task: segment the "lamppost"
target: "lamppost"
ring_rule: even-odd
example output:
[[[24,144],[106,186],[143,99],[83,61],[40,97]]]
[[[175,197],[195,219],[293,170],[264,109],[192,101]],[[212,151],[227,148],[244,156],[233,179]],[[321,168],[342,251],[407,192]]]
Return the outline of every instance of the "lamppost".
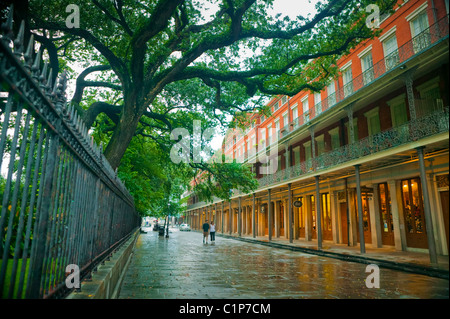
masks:
[[[164,237],[169,238],[169,229],[170,213],[170,201],[168,204],[168,213],[166,219],[167,217],[166,224],[166,236]]]

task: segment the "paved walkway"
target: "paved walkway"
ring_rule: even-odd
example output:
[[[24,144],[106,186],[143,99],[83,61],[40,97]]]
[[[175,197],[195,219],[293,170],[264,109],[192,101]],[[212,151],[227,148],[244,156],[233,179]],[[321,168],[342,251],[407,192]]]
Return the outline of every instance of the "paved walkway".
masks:
[[[327,241],[323,241],[322,250],[318,250],[317,245],[317,241],[293,240],[293,243],[289,243],[289,240],[284,238],[273,238],[269,243],[268,236],[258,236],[254,238],[248,235],[238,237],[237,234],[232,235],[219,233],[219,236],[275,247],[299,251],[350,261],[366,263],[375,263],[382,267],[407,271],[442,278],[449,279],[449,256],[438,255],[438,264],[431,264],[429,254],[420,252],[400,251],[390,247],[386,248],[370,248],[370,244],[366,244],[366,254],[361,254],[359,245],[351,247],[344,244],[336,244]]]
[[[158,236],[157,232],[149,231],[138,238],[133,256],[123,282],[119,298],[125,299],[279,299],[304,298],[308,299],[385,298],[449,298],[448,280],[389,269],[380,269],[380,288],[367,288],[366,283],[366,264],[345,261],[338,258],[331,258],[289,249],[279,249],[269,246],[261,240],[261,245],[247,243],[245,238],[238,240],[221,235],[217,236],[215,245],[203,245],[201,232],[180,232],[175,228],[168,239]],[[283,244],[273,242],[269,245]]]

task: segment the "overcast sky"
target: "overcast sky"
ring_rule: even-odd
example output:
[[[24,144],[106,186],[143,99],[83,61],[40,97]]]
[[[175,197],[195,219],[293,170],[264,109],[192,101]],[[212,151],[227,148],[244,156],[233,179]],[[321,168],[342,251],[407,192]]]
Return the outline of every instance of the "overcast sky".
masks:
[[[300,15],[307,18],[310,13],[312,18],[317,12],[315,8],[315,4],[319,1],[315,0],[274,0],[272,12],[268,13],[275,15],[281,12],[282,17],[286,15],[293,19]],[[222,141],[223,139],[223,135],[218,135],[212,139],[211,144],[212,149],[217,150],[221,148]]]

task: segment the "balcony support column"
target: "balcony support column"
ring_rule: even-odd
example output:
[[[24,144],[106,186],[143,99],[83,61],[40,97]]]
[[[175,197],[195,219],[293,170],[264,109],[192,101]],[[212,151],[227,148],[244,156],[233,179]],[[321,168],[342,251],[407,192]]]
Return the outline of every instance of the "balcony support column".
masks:
[[[223,235],[224,232],[224,201],[222,201],[221,214],[221,231]]]
[[[241,237],[242,231],[242,210],[241,197],[239,197],[239,201],[238,218],[237,222],[238,232],[238,236]]]
[[[348,120],[348,144],[352,144],[355,142],[354,135],[353,116],[353,109],[354,103],[351,103],[345,107],[347,112]]]
[[[321,211],[321,202],[320,193],[319,180],[319,176],[315,176],[316,196],[315,203],[316,201],[316,217],[317,231],[318,249],[321,250],[322,248],[322,235],[321,216],[322,216]]]
[[[271,199],[271,189],[268,189],[268,238],[270,242],[272,239],[272,227],[273,229],[272,220],[272,216]]]
[[[411,69],[404,73],[402,77],[404,82],[405,82],[407,94],[407,98],[409,107],[410,120],[412,121],[416,120],[417,117],[416,112],[415,101],[413,87],[413,75],[415,71],[415,69]]]
[[[315,146],[315,137],[314,126],[310,126],[309,129],[310,134],[311,138],[311,146],[312,158],[314,159],[316,157]]]
[[[255,212],[256,204],[256,198],[255,193],[253,193],[252,204],[252,228],[253,238],[256,238],[256,216]]]
[[[365,243],[364,234],[363,219],[362,198],[360,182],[360,165],[355,165],[356,188],[357,193],[357,197],[358,219],[359,228],[360,244],[360,251],[363,255],[365,252]]]
[[[423,153],[424,146],[416,148],[418,155],[419,161],[420,177],[422,189],[425,220],[427,235],[428,245],[430,260],[431,264],[437,264],[438,260],[437,257],[432,218],[431,214],[431,210],[429,193],[426,173],[424,159],[424,151]]]
[[[288,224],[289,238],[289,242],[292,243],[293,243],[293,226],[292,228],[293,222],[293,217],[292,200],[292,196],[291,183],[288,183]]]
[[[219,213],[217,211],[217,203],[215,203],[214,206],[214,222],[216,225],[217,228],[217,219],[219,215]]]
[[[232,224],[233,218],[232,205],[231,198],[229,201],[229,225],[228,229],[229,231],[229,235],[232,235]]]

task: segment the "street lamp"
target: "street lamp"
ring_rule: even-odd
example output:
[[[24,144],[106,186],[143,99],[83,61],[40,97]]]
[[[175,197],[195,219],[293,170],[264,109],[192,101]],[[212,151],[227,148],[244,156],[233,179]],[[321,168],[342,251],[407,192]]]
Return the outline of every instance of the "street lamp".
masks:
[[[167,216],[167,220],[166,225],[167,223],[166,232],[166,236],[164,237],[169,238],[169,215]]]
[[[166,225],[166,236],[164,237],[169,238],[169,226],[170,210],[170,201],[168,204],[168,211]]]

